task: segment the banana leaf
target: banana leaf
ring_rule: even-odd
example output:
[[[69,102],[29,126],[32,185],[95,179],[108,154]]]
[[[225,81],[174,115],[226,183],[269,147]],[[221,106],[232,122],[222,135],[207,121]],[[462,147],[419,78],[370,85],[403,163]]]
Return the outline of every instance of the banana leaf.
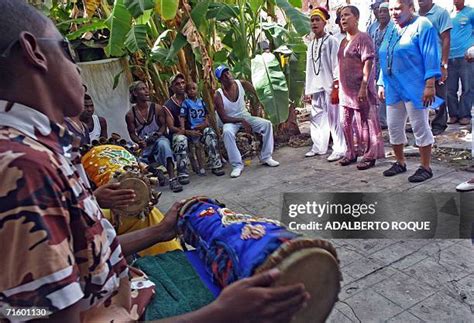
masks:
[[[84,33],[91,32],[95,32],[95,31],[108,28],[107,23],[103,20],[93,19],[91,23],[83,26],[74,32],[69,33],[66,35],[67,39],[71,41],[80,38]]]
[[[226,21],[232,18],[237,18],[239,15],[239,7],[237,6],[233,6],[223,3],[211,3],[210,5],[209,3],[209,8],[206,15],[207,19],[211,19],[214,18],[219,21]]]
[[[201,26],[201,25],[205,24],[207,20],[206,21],[206,16],[209,6],[209,1],[201,1],[203,2],[198,2],[194,7],[191,12],[191,17],[194,23],[199,30]]]
[[[128,33],[124,44],[127,49],[131,52],[134,53],[142,49],[143,49],[147,48],[148,44],[146,39],[147,33],[146,25],[134,25],[130,31]]]
[[[289,0],[289,2],[293,7],[298,8],[302,8],[302,0]]]
[[[251,63],[252,81],[257,93],[259,99],[263,105],[266,113],[273,125],[277,125],[287,120],[289,112],[289,95],[287,83],[285,76],[281,69],[280,65],[276,56],[270,53],[265,53],[256,56]]]
[[[290,100],[295,106],[299,106],[301,102],[301,98],[303,94],[304,90],[306,67],[306,55],[307,47],[300,36],[296,33],[294,32],[290,34],[288,45],[294,53],[290,56],[289,65],[287,76],[287,80],[289,89],[289,96]]]
[[[147,10],[154,8],[154,0],[124,0],[124,5],[134,18],[136,18],[140,16]]]
[[[286,16],[294,27],[296,31],[301,35],[299,36],[304,36],[310,33],[310,19],[304,14],[289,3],[288,0],[276,0],[276,4],[284,11]]]
[[[125,55],[124,47],[124,43],[127,35],[131,28],[132,17],[130,13],[125,6],[123,0],[116,0],[112,13],[107,22],[109,26],[110,32],[109,42],[105,50],[108,56],[112,56],[119,57]]]
[[[171,45],[170,50],[166,58],[167,61],[170,61],[174,59],[177,55],[180,50],[187,44],[187,40],[185,36],[180,33],[179,32]]]
[[[262,0],[248,0],[248,3],[254,15],[256,15],[258,10],[263,4],[264,1]]]
[[[178,8],[179,4],[179,0],[156,0],[155,7],[155,11],[165,20],[169,20],[173,19],[176,15]]]

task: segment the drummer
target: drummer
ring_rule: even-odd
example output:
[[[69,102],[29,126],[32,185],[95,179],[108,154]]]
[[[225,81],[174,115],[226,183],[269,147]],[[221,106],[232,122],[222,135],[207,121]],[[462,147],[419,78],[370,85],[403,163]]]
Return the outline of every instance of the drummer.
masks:
[[[0,194],[0,238],[1,270],[0,283],[0,308],[44,308],[50,312],[49,320],[65,322],[93,321],[98,314],[107,317],[107,321],[127,321],[139,319],[154,293],[152,284],[136,270],[129,270],[124,257],[144,249],[160,241],[168,241],[176,236],[177,213],[182,204],[176,202],[159,225],[117,237],[109,221],[105,220],[95,200],[91,195],[89,183],[79,165],[75,165],[67,158],[73,137],[61,124],[66,116],[78,116],[83,109],[83,92],[81,79],[67,43],[50,20],[23,1],[1,0],[0,7],[0,69],[8,77],[0,78],[0,169],[4,194]],[[301,284],[279,287],[271,287],[280,274],[277,270],[271,270],[233,284],[226,288],[214,302],[194,312],[170,319],[167,321],[231,321],[237,318],[252,318],[257,322],[274,320],[289,321],[305,304],[309,296]]]

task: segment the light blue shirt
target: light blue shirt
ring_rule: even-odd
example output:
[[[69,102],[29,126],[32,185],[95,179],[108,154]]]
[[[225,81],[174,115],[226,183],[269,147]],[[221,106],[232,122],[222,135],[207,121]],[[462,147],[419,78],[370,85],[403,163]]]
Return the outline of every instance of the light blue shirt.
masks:
[[[403,28],[400,28],[394,24],[389,27],[379,50],[381,73],[378,81],[378,85],[385,85],[386,105],[394,105],[400,101],[407,102],[412,102],[417,109],[423,109],[422,97],[425,86],[425,80],[434,77],[438,78],[441,76],[439,49],[436,30],[427,18],[423,17],[415,16],[412,22]],[[391,62],[391,73],[389,73],[388,58]]]
[[[474,45],[474,8],[466,6],[460,11],[458,13],[455,7],[451,13],[451,19],[453,27],[451,31],[450,53],[449,56],[450,59],[456,58],[463,57],[468,48]]]
[[[437,32],[438,37],[439,49],[439,59],[440,57],[439,63],[441,63],[442,53],[442,45],[441,34],[446,31],[452,29],[453,26],[449,14],[449,12],[445,9],[435,4],[434,3],[432,7],[424,17],[428,18],[435,28]],[[451,38],[452,41],[452,35]]]

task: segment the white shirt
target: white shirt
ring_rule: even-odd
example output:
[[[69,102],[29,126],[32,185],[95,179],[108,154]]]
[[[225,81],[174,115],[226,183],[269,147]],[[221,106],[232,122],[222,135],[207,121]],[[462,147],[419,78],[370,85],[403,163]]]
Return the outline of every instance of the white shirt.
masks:
[[[250,116],[250,114],[246,108],[245,99],[245,91],[240,81],[239,80],[235,80],[238,87],[238,99],[234,102],[230,101],[225,95],[221,87],[217,90],[220,94],[222,98],[224,110],[226,114],[226,116],[238,118],[241,118],[245,116]]]
[[[306,77],[305,94],[309,95],[323,91],[332,92],[333,81],[338,80],[338,67],[337,54],[339,46],[339,42],[333,35],[326,34],[321,38],[312,40],[308,45],[307,56]]]

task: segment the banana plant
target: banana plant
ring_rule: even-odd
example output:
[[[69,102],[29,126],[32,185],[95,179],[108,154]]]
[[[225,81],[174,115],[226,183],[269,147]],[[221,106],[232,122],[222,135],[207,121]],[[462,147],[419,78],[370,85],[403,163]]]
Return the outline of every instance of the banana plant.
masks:
[[[289,99],[288,88],[285,75],[281,69],[280,64],[276,56],[269,52],[264,52],[264,53],[257,55],[252,60],[252,82],[256,90],[258,98],[265,108],[266,115],[273,125],[277,125],[287,120],[289,111],[288,108]]]

